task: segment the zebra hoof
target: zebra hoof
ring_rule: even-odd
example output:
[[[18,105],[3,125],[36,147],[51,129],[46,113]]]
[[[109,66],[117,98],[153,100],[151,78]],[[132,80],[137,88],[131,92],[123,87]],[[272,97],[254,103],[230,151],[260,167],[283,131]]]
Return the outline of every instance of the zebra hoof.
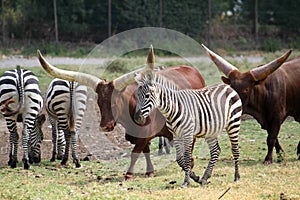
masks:
[[[186,187],[190,184],[188,182],[184,182],[181,186],[183,188],[188,188]]]
[[[11,161],[9,166],[12,168],[16,168],[17,167],[17,163],[19,162],[15,161]]]
[[[80,168],[81,166],[81,165],[77,159],[75,162],[74,160],[75,166],[76,168]]]
[[[57,160],[62,160],[63,158],[63,156],[62,155],[58,155],[57,158]]]
[[[204,185],[208,184],[207,180],[205,179],[201,179],[199,182],[200,185]]]
[[[240,175],[239,174],[235,174],[234,181],[235,182],[239,181],[240,179]]]
[[[56,160],[55,157],[52,157],[50,160],[50,162],[54,162]]]
[[[24,168],[25,170],[29,170],[30,166],[30,164],[28,163],[24,163]]]
[[[67,159],[64,159],[61,161],[61,165],[66,165],[67,161]]]

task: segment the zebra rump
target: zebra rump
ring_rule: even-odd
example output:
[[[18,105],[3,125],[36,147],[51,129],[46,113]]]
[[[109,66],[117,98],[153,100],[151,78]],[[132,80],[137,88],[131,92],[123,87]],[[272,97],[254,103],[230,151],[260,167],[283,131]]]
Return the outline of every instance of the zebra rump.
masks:
[[[10,133],[9,142],[10,140],[10,149],[8,165],[12,168],[16,168],[18,161],[17,157],[18,147],[18,141],[19,137],[17,129],[17,122],[22,122],[23,124],[22,136],[23,156],[24,169],[29,169],[31,163],[39,163],[41,160],[41,152],[40,147],[43,137],[42,126],[45,120],[45,115],[41,114],[43,105],[43,98],[42,98],[38,83],[38,79],[30,70],[21,69],[17,65],[17,69],[6,71],[0,78],[0,111],[3,115],[6,121],[7,127]]]
[[[87,87],[76,82],[71,82],[60,79],[54,78],[50,84],[46,93],[46,109],[49,116],[49,121],[52,127],[52,138],[53,148],[51,161],[55,161],[57,154],[57,159],[62,159],[61,164],[65,165],[68,160],[69,152],[70,145],[71,145],[72,155],[76,168],[81,167],[79,160],[77,150],[78,132],[81,126],[84,113],[86,109],[87,93]]]

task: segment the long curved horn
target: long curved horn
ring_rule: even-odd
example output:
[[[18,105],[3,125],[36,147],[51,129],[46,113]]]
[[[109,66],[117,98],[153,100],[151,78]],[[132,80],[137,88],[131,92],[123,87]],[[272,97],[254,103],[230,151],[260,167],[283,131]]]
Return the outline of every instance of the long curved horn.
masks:
[[[102,80],[95,76],[94,76],[80,72],[76,72],[57,68],[49,63],[47,61],[42,55],[40,51],[38,50],[37,49],[38,58],[42,66],[51,76],[62,79],[70,81],[74,81],[92,88],[96,91],[97,86]]]
[[[135,79],[134,78],[136,73],[143,73],[147,71],[153,71],[154,69],[155,62],[155,58],[153,48],[153,47],[151,44],[149,51],[147,59],[146,66],[142,68],[136,70],[123,75],[115,79],[114,78],[114,83],[115,89],[119,90],[120,91],[128,85],[134,83],[135,81]]]
[[[290,50],[284,54],[280,57],[272,61],[267,64],[261,66],[254,69],[250,70],[250,72],[252,75],[254,79],[254,80],[259,81],[264,79],[273,72],[281,66],[286,60],[289,56],[291,54],[292,50]]]
[[[200,45],[205,49],[207,53],[210,57],[211,59],[216,65],[219,69],[220,70],[228,77],[231,72],[235,70],[240,71],[237,68],[221,57],[209,49],[203,44]]]

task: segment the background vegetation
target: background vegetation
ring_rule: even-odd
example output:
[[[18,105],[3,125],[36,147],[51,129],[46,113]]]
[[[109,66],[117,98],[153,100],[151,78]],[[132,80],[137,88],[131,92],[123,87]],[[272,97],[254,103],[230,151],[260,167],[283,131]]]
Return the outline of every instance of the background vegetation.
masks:
[[[176,30],[188,35],[199,42],[203,42],[214,48],[220,48],[228,50],[255,50],[274,51],[284,48],[300,48],[300,40],[299,36],[300,30],[299,6],[300,0],[287,0],[283,3],[279,0],[262,1],[254,0],[212,0],[200,1],[188,0],[184,1],[176,0],[158,0],[148,1],[140,0],[134,1],[126,0],[122,1],[114,0],[64,0],[60,1],[54,0],[1,0],[1,28],[0,32],[2,52],[7,53],[14,50],[18,53],[34,52],[37,46],[48,53],[54,53],[58,55],[64,54],[65,50],[71,47],[76,48],[75,56],[85,54],[95,43],[99,43],[110,36],[129,29],[148,26],[163,27]],[[54,3],[57,13],[58,40],[56,41],[55,32]]]

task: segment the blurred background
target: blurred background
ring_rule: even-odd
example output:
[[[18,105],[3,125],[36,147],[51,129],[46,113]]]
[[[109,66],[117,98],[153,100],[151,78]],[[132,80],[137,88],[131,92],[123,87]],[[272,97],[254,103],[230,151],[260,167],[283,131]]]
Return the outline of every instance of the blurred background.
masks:
[[[15,0],[1,0],[0,55],[11,54],[34,55],[38,48],[49,54],[62,55],[72,50],[71,56],[81,56],[86,54],[97,44],[115,34],[138,27],[162,27],[175,30],[187,35],[199,42],[207,44],[211,48],[224,50],[225,52],[258,50],[272,52],[286,48],[300,49],[300,0],[270,0],[266,1],[252,0],[184,0],[133,0]]]

